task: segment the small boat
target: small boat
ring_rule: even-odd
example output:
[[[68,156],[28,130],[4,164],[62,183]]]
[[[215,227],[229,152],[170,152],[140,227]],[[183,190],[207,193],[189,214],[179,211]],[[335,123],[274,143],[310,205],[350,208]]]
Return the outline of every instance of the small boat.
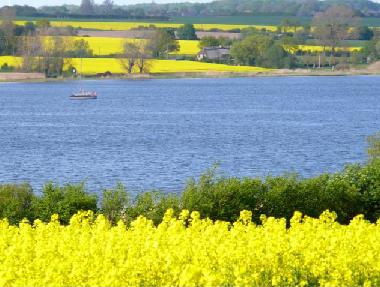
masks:
[[[96,92],[92,92],[82,90],[77,93],[73,93],[70,97],[70,99],[77,100],[98,99],[97,98],[97,94]]]

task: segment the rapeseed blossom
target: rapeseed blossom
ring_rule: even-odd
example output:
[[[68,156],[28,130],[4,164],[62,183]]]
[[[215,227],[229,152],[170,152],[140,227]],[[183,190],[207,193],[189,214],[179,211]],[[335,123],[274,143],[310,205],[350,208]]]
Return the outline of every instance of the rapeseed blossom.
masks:
[[[375,224],[367,222],[362,216],[355,217],[349,225],[341,225],[335,221],[336,217],[334,213],[326,212],[317,219],[305,217],[296,212],[288,227],[286,220],[262,216],[262,225],[257,225],[251,221],[252,213],[244,210],[239,219],[233,223],[203,219],[198,212],[182,211],[177,219],[172,210],[168,210],[160,224],[156,227],[152,221],[140,216],[128,226],[121,221],[113,227],[103,215],[96,216],[91,212],[81,212],[73,216],[68,226],[61,225],[57,216],[53,216],[49,223],[44,223],[38,220],[33,223],[23,221],[17,226],[10,226],[6,219],[0,221],[0,286],[185,286],[309,286],[313,285],[330,286],[380,286],[380,221]]]

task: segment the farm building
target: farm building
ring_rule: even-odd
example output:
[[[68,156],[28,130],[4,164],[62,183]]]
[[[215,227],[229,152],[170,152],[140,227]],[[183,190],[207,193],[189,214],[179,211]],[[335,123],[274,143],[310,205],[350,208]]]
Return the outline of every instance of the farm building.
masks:
[[[198,53],[197,58],[199,61],[202,60],[208,59],[209,60],[221,60],[226,59],[229,57],[230,53],[230,48],[220,47],[205,47]]]

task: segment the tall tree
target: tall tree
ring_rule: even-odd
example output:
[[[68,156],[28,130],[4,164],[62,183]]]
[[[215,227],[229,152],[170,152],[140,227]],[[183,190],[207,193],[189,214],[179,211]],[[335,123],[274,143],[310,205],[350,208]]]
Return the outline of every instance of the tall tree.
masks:
[[[314,29],[313,33],[315,37],[319,40],[321,45],[325,47],[330,47],[332,51],[332,54],[334,54],[336,48],[340,43],[343,40],[349,36],[350,28],[356,25],[358,20],[354,17],[354,13],[351,9],[344,6],[334,6],[323,12],[318,13],[314,16],[313,23]]]
[[[256,34],[254,34],[249,36],[244,39],[233,44],[231,48],[231,55],[237,64],[248,65],[258,65],[260,61],[263,57],[267,49],[273,44],[273,40],[271,36]]]
[[[80,8],[81,13],[84,15],[90,15],[94,14],[95,10],[95,5],[94,0],[82,0]]]
[[[134,68],[136,67],[140,73],[144,73],[149,71],[149,64],[147,60],[150,58],[151,51],[150,53],[149,49],[148,44],[144,39],[139,41],[131,42],[126,42],[124,45],[124,50],[120,57],[120,61],[122,66],[129,74],[133,73]]]
[[[3,52],[4,53],[10,54],[14,54],[17,42],[17,39],[14,34],[15,27],[14,20],[16,15],[14,9],[10,7],[6,6],[1,9],[0,18],[1,23],[0,26],[0,38],[1,36],[0,43],[0,50],[2,46]]]
[[[178,27],[177,34],[178,38],[182,40],[197,40],[197,37],[195,29],[193,24],[184,24],[184,25],[179,28]]]
[[[124,44],[122,56],[121,54],[120,57],[120,62],[122,66],[128,73],[129,74],[131,74],[139,56],[138,46],[135,43],[131,42],[127,42]]]
[[[28,34],[30,35],[24,35],[20,40],[18,50],[22,58],[22,70],[26,72],[40,71],[40,61],[39,57],[42,50],[42,42],[40,38],[36,35]]]
[[[178,41],[176,41],[174,36],[171,32],[164,29],[157,29],[151,36],[149,40],[148,41],[148,47],[151,52],[152,52],[152,56],[156,58],[163,58],[168,56],[169,52],[175,51],[179,51],[179,46]]]
[[[108,16],[112,15],[114,4],[115,3],[111,0],[104,0],[103,4],[102,2],[103,13]]]

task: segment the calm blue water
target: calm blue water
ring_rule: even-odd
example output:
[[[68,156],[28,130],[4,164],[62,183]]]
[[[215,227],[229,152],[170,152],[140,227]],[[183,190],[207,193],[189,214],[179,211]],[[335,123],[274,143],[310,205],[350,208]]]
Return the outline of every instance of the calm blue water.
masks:
[[[366,137],[380,130],[380,77],[330,77],[256,78],[228,79],[186,79],[127,81],[116,80],[52,83],[0,83],[0,183],[28,181],[37,191],[48,179],[60,183],[86,181],[90,190],[99,192],[102,188],[114,186],[118,181],[124,182],[130,190],[135,192],[155,188],[171,191],[180,191],[189,177],[196,177],[218,161],[225,174],[233,176],[260,176],[280,174],[287,171],[295,171],[304,176],[316,175],[323,172],[340,170],[346,163],[366,161]],[[82,87],[99,92],[99,99],[92,101],[70,101],[68,95]]]

